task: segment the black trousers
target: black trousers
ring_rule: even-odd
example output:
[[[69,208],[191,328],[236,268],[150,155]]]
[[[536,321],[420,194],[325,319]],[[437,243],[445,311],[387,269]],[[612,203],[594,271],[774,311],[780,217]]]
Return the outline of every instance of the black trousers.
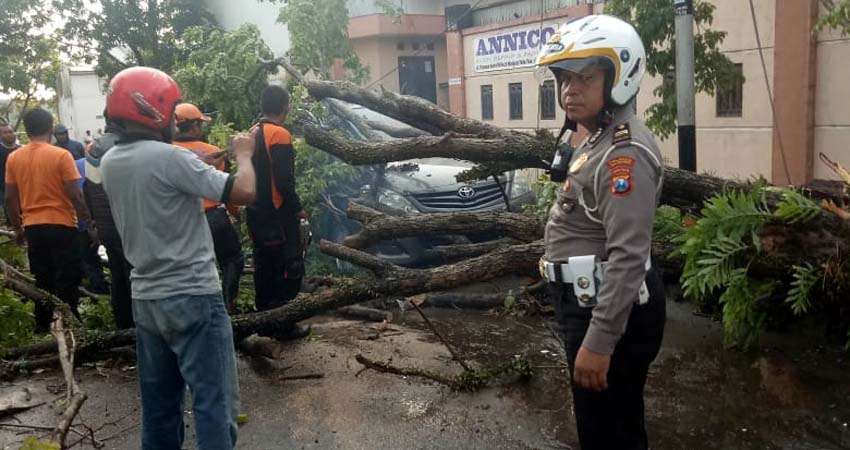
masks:
[[[82,259],[79,251],[78,234],[76,228],[59,225],[33,225],[25,228],[25,236],[28,243],[28,255],[31,271],[35,277],[37,287],[53,294],[71,307],[72,311],[77,314],[79,299],[79,288],[82,277]],[[36,327],[37,331],[47,331],[52,320],[53,307],[37,301],[35,307],[35,315]]]
[[[296,297],[300,291],[304,275],[304,261],[303,256],[300,252],[300,221],[294,214],[282,220],[282,224],[285,240],[273,242],[254,241],[254,279],[256,294],[256,306],[259,311],[275,308],[284,305]]]
[[[645,427],[643,394],[649,366],[656,357],[661,345],[666,317],[666,307],[663,283],[655,270],[650,270],[646,278],[651,300],[645,305],[634,305],[624,334],[615,349],[608,374],[608,390],[600,392],[590,391],[573,385],[572,389],[576,421],[581,448],[585,450],[648,450],[648,439]],[[547,292],[555,308],[559,328],[564,338],[567,358],[571,375],[574,370],[576,356],[589,326],[593,309],[579,307],[571,285],[549,284]]]
[[[222,290],[225,303],[229,312],[234,314],[236,302],[239,294],[239,283],[244,267],[244,259],[239,235],[233,225],[227,212],[224,208],[210,208],[206,213],[206,218],[213,238],[215,255],[222,274]]]
[[[100,294],[105,294],[109,293],[109,288],[106,282],[103,270],[103,265],[97,247],[92,245],[91,240],[87,232],[80,231],[78,239],[79,249],[83,263],[84,276],[88,281],[88,287],[93,293]]]
[[[130,274],[132,267],[130,263],[126,260],[120,239],[117,241],[105,241],[103,242],[108,258],[111,277],[111,297],[110,301],[116,326],[119,329],[127,329],[135,327],[133,318]]]

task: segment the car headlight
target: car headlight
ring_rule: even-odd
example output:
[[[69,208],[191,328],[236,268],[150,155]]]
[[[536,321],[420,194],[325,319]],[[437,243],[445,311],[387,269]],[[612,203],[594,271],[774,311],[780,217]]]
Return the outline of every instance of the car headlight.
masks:
[[[513,173],[510,191],[510,198],[517,198],[533,192],[533,187],[527,174],[517,171]]]
[[[402,195],[394,191],[386,189],[379,189],[378,202],[383,205],[409,214],[418,214],[420,211],[406,198]]]

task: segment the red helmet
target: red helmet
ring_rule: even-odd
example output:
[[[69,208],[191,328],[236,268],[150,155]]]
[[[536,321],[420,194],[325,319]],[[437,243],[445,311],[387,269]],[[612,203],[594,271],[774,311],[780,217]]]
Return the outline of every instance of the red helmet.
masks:
[[[160,130],[170,125],[175,105],[181,101],[181,93],[175,81],[167,74],[157,69],[146,67],[133,67],[121,71],[111,80],[106,101],[106,113],[112,120],[128,120],[156,130]]]

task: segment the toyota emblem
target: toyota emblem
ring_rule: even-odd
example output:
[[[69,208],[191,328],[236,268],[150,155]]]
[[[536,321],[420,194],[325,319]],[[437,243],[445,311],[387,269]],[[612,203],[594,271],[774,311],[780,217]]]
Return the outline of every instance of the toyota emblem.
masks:
[[[457,192],[457,195],[461,198],[465,199],[469,199],[474,197],[476,193],[475,189],[469,186],[464,186],[460,188],[459,188]]]

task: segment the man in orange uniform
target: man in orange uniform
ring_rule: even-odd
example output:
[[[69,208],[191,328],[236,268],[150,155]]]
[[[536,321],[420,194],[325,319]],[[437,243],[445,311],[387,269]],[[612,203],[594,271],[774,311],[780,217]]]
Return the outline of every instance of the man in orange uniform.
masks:
[[[222,289],[227,307],[230,313],[234,313],[239,290],[239,282],[243,271],[244,261],[239,237],[231,221],[230,214],[238,218],[239,210],[235,207],[225,208],[220,202],[204,199],[203,206],[213,239],[216,258],[222,273]],[[176,108],[175,113],[178,130],[173,143],[178,146],[188,149],[203,159],[209,161],[211,157],[219,162],[214,165],[218,170],[228,172],[227,162],[225,157],[216,157],[222,151],[217,147],[203,141],[203,124],[210,121],[210,117],[203,114],[195,105],[188,103],[181,103]]]
[[[247,207],[247,224],[254,243],[254,275],[257,309],[261,311],[282,306],[296,297],[300,290],[304,273],[304,260],[301,252],[300,221],[309,218],[302,206],[296,190],[295,175],[295,155],[290,132],[282,126],[289,111],[289,96],[286,90],[279,86],[271,85],[262,90],[260,103],[262,118],[257,132],[255,152],[253,162],[257,172],[257,192],[256,201]],[[309,331],[303,327],[295,327],[278,334],[277,338],[297,338]]]
[[[20,243],[25,236],[28,245],[28,254],[31,270],[35,277],[37,286],[55,295],[70,306],[72,311],[76,314],[79,298],[78,289],[82,274],[82,263],[77,242],[77,219],[90,224],[88,232],[93,244],[97,242],[96,230],[87,210],[78,181],[80,176],[71,153],[61,148],[49,144],[53,131],[53,117],[47,110],[37,108],[27,112],[22,119],[31,143],[10,154],[6,166],[6,200],[9,222]],[[46,332],[52,319],[52,307],[39,302],[35,308],[36,329]]]

